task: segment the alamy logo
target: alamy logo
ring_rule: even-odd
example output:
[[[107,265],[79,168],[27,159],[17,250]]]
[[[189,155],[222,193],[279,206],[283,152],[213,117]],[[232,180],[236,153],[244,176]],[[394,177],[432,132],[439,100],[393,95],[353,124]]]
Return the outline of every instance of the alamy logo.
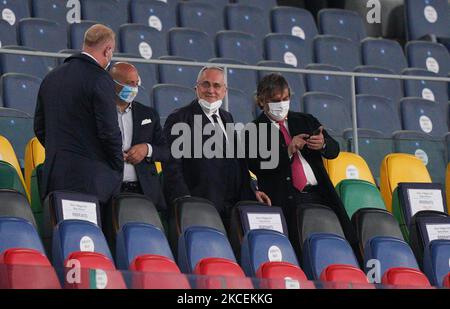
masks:
[[[379,0],[368,0],[366,6],[369,10],[366,16],[367,22],[370,24],[381,23],[381,4]]]
[[[68,10],[66,15],[66,19],[69,24],[78,23],[80,23],[81,19],[81,5],[79,0],[68,0],[66,4],[66,8],[70,9]]]

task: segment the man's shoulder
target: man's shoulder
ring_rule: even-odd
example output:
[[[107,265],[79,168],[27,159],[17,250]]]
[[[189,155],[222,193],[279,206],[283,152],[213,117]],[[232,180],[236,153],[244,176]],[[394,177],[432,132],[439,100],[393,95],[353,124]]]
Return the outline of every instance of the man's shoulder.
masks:
[[[310,120],[312,121],[314,119],[313,115],[307,113],[297,112],[289,112],[288,120],[289,119],[297,119],[305,121]]]

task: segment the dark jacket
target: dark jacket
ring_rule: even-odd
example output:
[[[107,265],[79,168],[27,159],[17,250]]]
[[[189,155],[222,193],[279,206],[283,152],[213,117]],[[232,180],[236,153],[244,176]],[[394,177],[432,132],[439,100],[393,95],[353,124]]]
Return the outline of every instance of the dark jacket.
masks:
[[[43,81],[40,88],[36,107],[34,128],[36,136],[45,148],[46,156],[43,173],[43,182],[41,188],[43,196],[55,190],[71,190],[96,195],[102,203],[106,203],[120,188],[123,171],[122,141],[116,112],[114,83],[109,74],[92,59],[84,54],[78,54],[66,59],[63,64],[48,74]]]

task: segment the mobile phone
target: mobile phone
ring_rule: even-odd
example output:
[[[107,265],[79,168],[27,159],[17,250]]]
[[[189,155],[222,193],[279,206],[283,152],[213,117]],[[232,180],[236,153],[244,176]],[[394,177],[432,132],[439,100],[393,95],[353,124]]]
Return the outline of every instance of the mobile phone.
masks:
[[[315,130],[314,130],[311,135],[311,136],[315,136],[320,134],[321,132],[320,128],[319,128]]]

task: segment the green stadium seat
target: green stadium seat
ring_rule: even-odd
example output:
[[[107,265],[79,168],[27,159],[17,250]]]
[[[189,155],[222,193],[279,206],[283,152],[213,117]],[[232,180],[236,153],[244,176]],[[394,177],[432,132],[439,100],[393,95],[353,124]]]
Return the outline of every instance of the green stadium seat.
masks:
[[[15,168],[9,163],[4,161],[0,161],[0,189],[11,189],[17,191],[21,193],[25,196],[27,196],[27,194],[22,181],[20,177],[17,173]]]

